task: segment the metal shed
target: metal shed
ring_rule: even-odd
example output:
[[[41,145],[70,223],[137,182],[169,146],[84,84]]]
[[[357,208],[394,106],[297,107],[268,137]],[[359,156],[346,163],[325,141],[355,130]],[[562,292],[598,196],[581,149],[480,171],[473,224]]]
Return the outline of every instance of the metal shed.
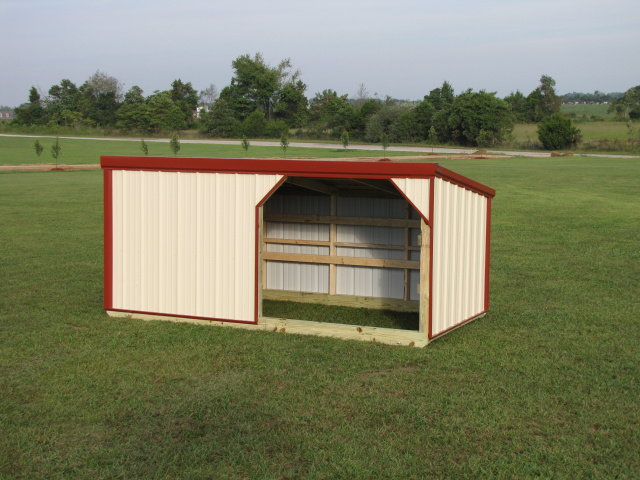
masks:
[[[104,306],[109,315],[149,319],[163,319],[379,341],[384,343],[423,346],[436,337],[485,314],[488,308],[490,213],[494,190],[433,163],[363,161],[234,159],[104,156],[100,158],[104,174]],[[262,299],[278,299],[419,312],[418,331],[263,317]]]

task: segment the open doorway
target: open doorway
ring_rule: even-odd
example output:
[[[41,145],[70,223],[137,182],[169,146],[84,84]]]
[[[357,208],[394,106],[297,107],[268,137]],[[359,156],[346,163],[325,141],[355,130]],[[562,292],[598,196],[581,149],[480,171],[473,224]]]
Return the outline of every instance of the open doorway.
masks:
[[[263,205],[260,238],[260,260],[261,316],[269,317],[420,331],[420,304],[421,256],[424,222],[419,214],[389,180],[289,177]]]

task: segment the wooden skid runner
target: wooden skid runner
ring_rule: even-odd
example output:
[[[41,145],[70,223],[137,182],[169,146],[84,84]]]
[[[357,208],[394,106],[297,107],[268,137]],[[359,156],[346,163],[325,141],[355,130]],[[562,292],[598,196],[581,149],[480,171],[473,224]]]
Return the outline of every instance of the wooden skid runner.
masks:
[[[158,320],[239,328],[249,330],[267,331],[285,333],[292,333],[330,337],[363,341],[369,341],[392,345],[423,347],[427,345],[429,341],[426,334],[412,331],[362,326],[346,325],[264,317],[260,317],[258,324],[247,324],[219,321],[145,314],[108,311],[109,316],[119,318],[132,318],[149,321]]]

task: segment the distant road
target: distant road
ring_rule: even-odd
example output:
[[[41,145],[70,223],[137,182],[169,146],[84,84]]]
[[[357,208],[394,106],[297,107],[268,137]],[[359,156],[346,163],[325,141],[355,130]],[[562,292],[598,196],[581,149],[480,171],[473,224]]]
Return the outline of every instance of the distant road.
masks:
[[[432,153],[445,154],[463,154],[470,155],[475,153],[478,149],[449,148],[418,146],[389,146],[386,151],[419,153],[424,154]],[[487,155],[521,156],[528,157],[551,157],[550,152],[516,151],[486,150]],[[289,142],[289,147],[343,149],[342,143]],[[180,142],[186,144],[206,144],[239,145],[239,140],[222,140],[206,139],[202,140],[186,139],[181,139]],[[117,141],[129,141],[140,142],[139,138],[77,137],[58,137],[62,139],[71,139]],[[586,154],[580,153],[579,156],[617,158],[640,158],[640,155],[606,154]],[[351,149],[381,151],[382,147],[378,144],[351,144]],[[270,146],[279,147],[281,142],[275,141],[251,141],[251,145],[260,146]],[[0,136],[15,137],[54,138],[56,136],[22,135],[0,134]],[[168,143],[170,139],[145,139],[145,142],[161,142]]]

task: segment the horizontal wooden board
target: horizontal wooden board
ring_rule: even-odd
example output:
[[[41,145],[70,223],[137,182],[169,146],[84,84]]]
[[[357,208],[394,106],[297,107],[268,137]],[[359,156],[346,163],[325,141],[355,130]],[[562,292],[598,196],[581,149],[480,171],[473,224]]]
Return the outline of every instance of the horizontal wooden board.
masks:
[[[275,222],[297,223],[318,224],[330,224],[343,225],[366,226],[397,227],[402,228],[406,227],[413,228],[420,228],[420,220],[412,219],[406,219],[355,217],[347,217],[323,215],[304,215],[282,214],[270,214],[264,213],[264,221]]]
[[[133,318],[148,321],[157,320],[236,328],[250,330],[323,336],[349,340],[367,341],[392,345],[419,347],[425,347],[430,341],[424,333],[413,331],[363,326],[335,324],[289,319],[284,319],[265,317],[260,317],[258,324],[247,324],[231,322],[220,320],[208,320],[137,313],[131,313],[112,311],[107,311],[110,317]]]
[[[271,252],[263,252],[262,257],[266,261],[275,261],[322,264],[360,266],[386,268],[411,269],[416,270],[420,269],[420,261],[386,259],[364,258],[341,256],[302,254]]]

